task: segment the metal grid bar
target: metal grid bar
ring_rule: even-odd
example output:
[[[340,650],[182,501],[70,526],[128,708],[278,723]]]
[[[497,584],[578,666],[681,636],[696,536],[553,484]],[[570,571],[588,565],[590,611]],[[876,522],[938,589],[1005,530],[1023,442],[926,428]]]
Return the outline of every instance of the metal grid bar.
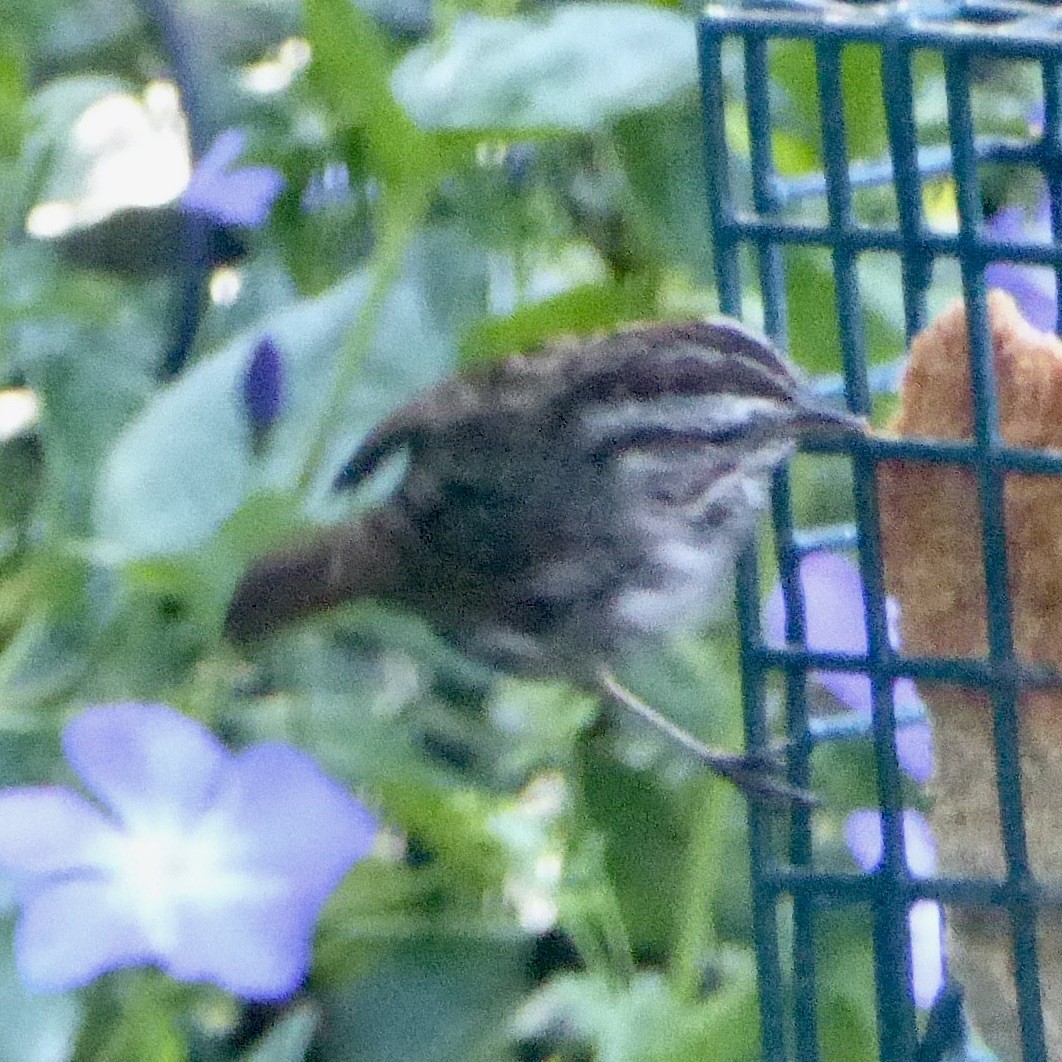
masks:
[[[744,218],[731,224],[734,231],[727,233],[732,242],[754,239],[760,244],[786,244],[831,248],[836,245],[855,251],[881,251],[901,253],[905,250],[902,233],[898,232],[861,228],[838,234],[828,229],[805,223],[759,218]],[[983,265],[997,260],[1057,266],[1060,256],[1059,248],[1032,244],[1017,244],[986,239],[975,245],[963,245],[958,237],[944,233],[924,232],[919,240],[926,252],[934,257],[955,257],[968,254],[972,261]]]
[[[725,96],[722,57],[723,35],[705,33],[699,39],[706,157],[711,161],[705,172],[709,214],[714,236],[716,278],[721,308],[726,315],[742,316],[742,284],[738,252],[744,238],[737,224],[726,133]],[[749,810],[750,849],[758,872],[754,874],[752,892],[754,945],[760,982],[761,1038],[765,1060],[786,1058],[786,1030],[784,984],[778,941],[777,889],[769,879],[777,869],[771,838],[771,823],[768,811],[754,803]],[[741,662],[743,717],[747,746],[752,752],[766,750],[768,743],[764,690],[767,673],[756,661],[752,647],[762,643],[759,625],[759,580],[754,551],[751,547],[739,559],[737,567],[737,595],[738,621],[742,631]]]
[[[767,876],[774,888],[794,895],[815,894],[820,907],[840,907],[869,902],[874,898],[879,882],[872,876],[794,867],[776,867]],[[939,876],[931,878],[911,879],[902,890],[907,901],[925,898],[964,906],[1005,907],[1012,896],[1013,889],[1010,883],[971,877],[955,878]],[[1029,884],[1023,900],[1039,908],[1056,907],[1062,903],[1062,888]]]
[[[871,681],[874,752],[882,820],[883,854],[880,871],[880,886],[874,897],[874,956],[879,1040],[882,1058],[912,1058],[916,1044],[915,1013],[909,991],[911,960],[905,893],[910,881],[904,847],[901,776],[895,744],[896,727],[891,682],[882,671],[894,656],[888,635],[882,558],[878,529],[878,508],[874,462],[864,453],[855,457],[854,496],[859,536],[859,565],[863,581]],[[865,394],[865,357],[857,363],[858,352],[843,347],[845,375],[851,392],[857,383]],[[921,290],[923,275],[901,255],[905,290]],[[893,144],[893,164],[896,174],[917,172],[917,158],[901,155]],[[893,67],[903,71],[904,96],[910,98],[910,55],[905,52],[895,55]],[[902,234],[908,213],[905,209],[902,184],[898,182],[897,197]],[[896,122],[893,113],[889,115],[890,134],[908,124]],[[847,158],[832,159],[827,153],[827,165],[847,166]],[[905,297],[908,320],[912,320],[912,301]],[[906,153],[910,146],[904,134],[900,145]],[[870,411],[869,401],[859,412]],[[850,223],[841,231],[852,232]],[[833,217],[830,224],[841,229]]]
[[[1062,158],[1062,81],[1060,74],[1060,64],[1045,61],[1043,65],[1044,116],[1043,151],[1044,168],[1049,197],[1052,244],[1058,246],[1062,234],[1062,174],[1057,165],[1049,165],[1050,161]],[[1057,291],[1062,291],[1062,263],[1055,261]]]
[[[814,1062],[819,1058],[816,1008],[815,935],[815,897],[811,895],[794,895],[794,931],[793,996],[796,1057],[801,1062]],[[779,569],[786,611],[786,641],[802,645],[806,637],[803,597],[799,590],[799,556],[793,545],[791,505],[788,473],[782,468],[776,473],[772,499],[774,524],[780,530],[777,536]],[[792,782],[806,789],[810,784],[809,744],[801,739],[810,732],[805,676],[796,670],[786,672],[786,696],[788,708],[788,735],[794,746]],[[789,862],[794,867],[813,867],[812,815],[810,809],[799,808],[794,812],[790,840]]]
[[[742,252],[754,251],[766,332],[784,344],[786,333],[785,249],[792,246],[830,250],[843,362],[840,388],[853,411],[870,412],[872,391],[861,309],[859,259],[869,251],[890,254],[899,260],[908,337],[926,324],[926,293],[937,261],[957,261],[970,317],[975,430],[972,442],[870,439],[853,457],[857,525],[798,531],[793,527],[787,475],[776,476],[773,512],[788,645],[803,645],[806,625],[799,579],[799,558],[814,549],[858,547],[868,638],[865,656],[766,647],[758,627],[759,575],[751,552],[742,562],[738,584],[746,738],[754,750],[766,742],[765,683],[771,671],[784,674],[795,783],[807,784],[809,746],[820,737],[843,741],[860,727],[808,717],[804,679],[810,669],[868,673],[873,699],[872,733],[883,837],[883,860],[874,875],[825,873],[814,866],[809,813],[794,812],[786,861],[780,863],[769,822],[758,808],[750,812],[755,943],[761,983],[762,1049],[767,1062],[819,1059],[814,946],[819,911],[858,904],[872,911],[880,1059],[903,1062],[913,1057],[916,1042],[906,912],[916,898],[1004,909],[1010,917],[1024,1058],[1045,1060],[1034,921],[1038,910],[1062,904],[1062,891],[1037,883],[1030,872],[1022,812],[1016,704],[1022,690],[1062,687],[1058,673],[1015,659],[1008,597],[1002,495],[1006,473],[1062,474],[1062,455],[1012,448],[1001,444],[988,332],[984,266],[998,261],[1051,266],[1062,282],[1062,173],[1060,48],[1062,13],[1056,6],[1010,0],[850,6],[826,0],[762,0],[739,10],[710,6],[702,22],[700,35],[709,202],[722,310],[742,316]],[[978,481],[987,600],[988,656],[979,660],[899,657],[890,646],[887,628],[874,470],[882,460],[899,458],[967,467]],[[914,879],[905,865],[892,684],[901,675],[985,690],[993,707],[1000,820],[1008,875],[1003,882],[966,878]],[[814,50],[822,140],[822,173],[783,180],[773,165],[769,48],[777,40],[808,42]],[[984,56],[1036,62],[1042,73],[1046,134],[1029,144],[975,136],[970,93],[970,60]],[[984,163],[1031,166],[1048,177],[1053,243],[1017,243],[984,237],[978,174]],[[879,47],[890,159],[851,164],[840,77],[843,50],[854,42]],[[727,142],[724,47],[741,48],[750,149],[751,210],[736,203],[732,173],[738,166]],[[943,65],[950,143],[919,145],[915,119],[914,58],[932,52]],[[959,232],[932,231],[923,213],[923,181],[953,175],[958,190]],[[853,191],[893,182],[899,222],[893,227],[862,225],[854,216]],[[790,208],[813,196],[826,200],[825,224],[787,218]],[[792,901],[792,955],[784,962],[778,937],[779,902]],[[792,974],[788,992],[780,979],[787,966]]]
[[[976,466],[981,521],[989,656],[990,665],[1001,665],[999,681],[989,689],[994,721],[997,787],[1008,879],[1008,906],[1013,929],[1015,976],[1023,1051],[1026,1057],[1042,1057],[1046,1052],[1042,1019],[1034,911],[1023,899],[1023,890],[1031,878],[1024,823],[1016,689],[1008,676],[1015,657],[1009,596],[1004,515],[1003,475],[986,460]],[[983,268],[960,250],[962,283],[969,321],[971,352],[970,360],[976,449],[987,458],[1000,446],[998,408]],[[969,94],[971,54],[966,49],[947,54],[945,77],[958,197],[961,243],[975,249],[981,239],[983,221],[977,168],[972,147],[975,137]]]
[[[918,5],[892,1],[855,5],[833,0],[765,0],[742,7],[709,4],[704,19],[724,34],[740,36],[747,41],[770,39],[796,39],[881,45],[891,40],[905,39],[915,46],[943,52],[974,47],[979,54],[1002,58],[1039,60],[1044,57],[1045,42],[1062,32],[1062,13],[1054,3],[1038,4],[1024,0],[989,0],[981,4],[956,0],[925,1]],[[978,24],[992,32],[976,34]]]

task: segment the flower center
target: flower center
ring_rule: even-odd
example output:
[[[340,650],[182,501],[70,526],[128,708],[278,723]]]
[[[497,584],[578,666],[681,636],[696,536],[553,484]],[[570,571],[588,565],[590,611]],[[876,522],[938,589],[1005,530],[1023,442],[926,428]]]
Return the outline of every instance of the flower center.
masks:
[[[246,894],[253,883],[237,868],[235,855],[236,839],[204,820],[194,824],[162,821],[131,823],[118,838],[108,861],[116,884],[136,913],[137,920],[157,948],[166,951],[177,943],[182,914],[190,907],[212,907]]]

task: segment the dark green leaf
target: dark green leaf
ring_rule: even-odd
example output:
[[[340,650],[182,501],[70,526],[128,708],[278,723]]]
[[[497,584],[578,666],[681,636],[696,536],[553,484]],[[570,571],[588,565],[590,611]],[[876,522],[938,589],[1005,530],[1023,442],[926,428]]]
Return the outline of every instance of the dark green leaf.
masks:
[[[262,1043],[241,1058],[240,1062],[303,1062],[318,1024],[318,1015],[312,1007],[299,1007],[289,1014],[271,1030]]]
[[[371,975],[326,999],[323,1032],[319,1049],[321,1062],[496,1062],[502,1055],[507,1020],[523,987],[522,973],[528,947],[521,941],[481,939],[466,940],[442,937],[421,939],[395,948],[392,956]]]

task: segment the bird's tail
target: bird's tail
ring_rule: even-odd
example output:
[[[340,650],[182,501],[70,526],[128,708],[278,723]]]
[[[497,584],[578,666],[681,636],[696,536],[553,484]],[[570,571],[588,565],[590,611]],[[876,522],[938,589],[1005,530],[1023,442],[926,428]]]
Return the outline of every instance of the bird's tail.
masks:
[[[362,598],[385,598],[393,596],[401,573],[394,564],[400,551],[395,548],[394,530],[381,513],[375,513],[357,524],[335,529],[311,541],[265,557],[254,563],[241,580],[230,602],[224,625],[225,634],[231,641],[242,644],[262,638],[291,623],[347,602]]]

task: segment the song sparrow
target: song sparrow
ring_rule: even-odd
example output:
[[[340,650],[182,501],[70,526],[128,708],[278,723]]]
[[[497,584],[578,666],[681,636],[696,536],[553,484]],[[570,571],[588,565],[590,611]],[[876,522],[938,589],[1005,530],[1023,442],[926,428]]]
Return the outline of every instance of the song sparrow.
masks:
[[[338,489],[357,486],[397,450],[408,455],[404,478],[385,503],[361,520],[255,564],[235,592],[226,621],[227,634],[238,642],[256,638],[289,621],[354,598],[371,597],[397,603],[420,615],[467,653],[513,673],[568,678],[637,713],[747,790],[767,795],[795,795],[756,759],[712,751],[633,697],[613,677],[612,668],[630,646],[702,620],[715,606],[768,498],[770,474],[802,438],[851,436],[863,423],[824,404],[804,388],[794,371],[768,342],[730,321],[637,327],[591,342],[560,342],[536,354],[515,356],[441,383],[373,430],[336,480]]]

